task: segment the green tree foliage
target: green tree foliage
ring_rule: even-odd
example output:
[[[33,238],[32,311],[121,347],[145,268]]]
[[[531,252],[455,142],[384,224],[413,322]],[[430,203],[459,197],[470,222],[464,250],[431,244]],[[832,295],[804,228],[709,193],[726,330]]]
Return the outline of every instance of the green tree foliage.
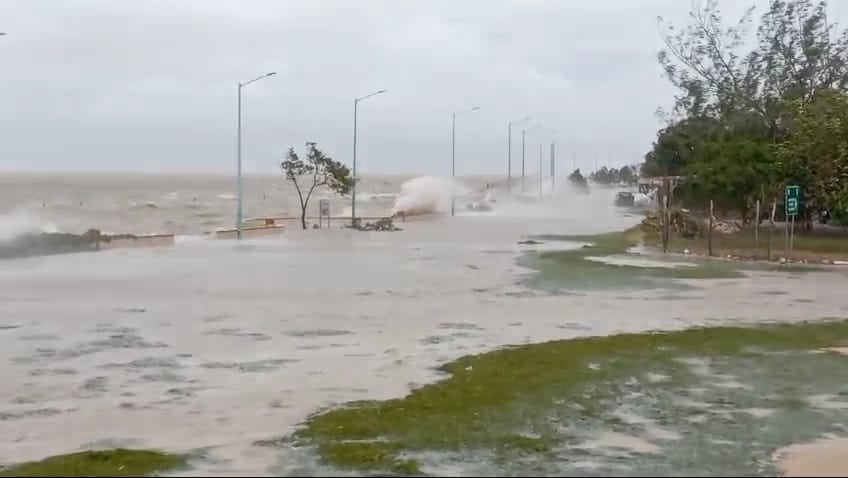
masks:
[[[802,186],[811,207],[832,209],[847,201],[841,149],[845,147],[834,135],[842,131],[844,96],[848,83],[848,30],[841,30],[827,19],[827,2],[810,0],[772,0],[755,29],[753,6],[736,22],[727,26],[719,10],[719,0],[704,0],[693,8],[687,25],[680,29],[659,19],[665,47],[657,56],[668,80],[677,88],[673,110],[664,114],[667,124],[660,131],[640,170],[643,176],[683,175],[689,177],[677,197],[702,204],[711,199],[747,218],[752,200],[782,197],[781,187],[791,181]]]
[[[571,184],[577,187],[582,188],[588,188],[588,182],[586,178],[581,174],[579,167],[570,174],[568,178]]]
[[[670,176],[679,176],[684,174],[685,167],[692,162],[697,149],[712,137],[721,133],[724,129],[720,121],[707,117],[697,117],[685,118],[670,124],[659,131],[652,150],[646,155],[645,160],[641,168],[641,175],[645,177]]]
[[[631,185],[635,184],[638,179],[637,177],[635,168],[628,166],[623,166],[619,171],[619,182],[627,185]]]
[[[848,93],[830,90],[818,92],[809,103],[799,98],[794,103],[793,126],[785,139],[776,148],[776,164],[780,175],[786,183],[805,184],[805,206],[812,210],[830,210],[835,221],[848,224]]]
[[[681,194],[689,196],[702,204],[712,199],[719,211],[737,211],[745,222],[750,220],[756,200],[762,198],[761,185],[768,182],[772,172],[773,159],[771,148],[768,144],[740,136],[729,136],[709,141],[697,151],[695,160],[684,170],[689,180],[681,190]]]
[[[352,188],[354,181],[348,167],[326,155],[316,147],[316,142],[306,142],[307,155],[305,160],[300,159],[292,147],[287,152],[286,160],[281,163],[281,167],[285,174],[287,180],[292,182],[298,194],[301,207],[301,221],[303,229],[307,229],[306,218],[306,213],[309,201],[314,191],[319,188],[326,187],[336,193],[344,195],[348,194]]]
[[[590,178],[595,184],[612,185],[618,185],[622,184],[627,185],[633,185],[638,179],[636,173],[636,168],[632,168],[628,166],[624,166],[620,169],[614,168],[608,168],[605,166],[600,169],[590,174]]]

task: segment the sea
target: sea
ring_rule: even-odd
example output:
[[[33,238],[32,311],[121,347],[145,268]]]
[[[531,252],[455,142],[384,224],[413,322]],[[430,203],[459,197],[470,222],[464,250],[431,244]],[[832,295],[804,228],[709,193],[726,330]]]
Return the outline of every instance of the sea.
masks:
[[[213,239],[207,232],[234,227],[237,187],[234,177],[205,175],[8,173],[0,176],[0,242],[42,232],[170,233],[178,236],[175,246],[54,255],[0,260],[0,441],[0,463],[14,463],[77,450],[109,446],[144,447],[191,452],[197,457],[186,475],[229,476],[309,475],[309,463],[293,463],[277,449],[259,444],[289,436],[312,412],[354,400],[376,400],[400,397],[413,388],[442,378],[435,367],[461,356],[505,346],[565,338],[745,321],[800,320],[811,317],[846,316],[848,306],[835,291],[846,286],[846,275],[822,271],[803,281],[768,272],[749,278],[694,282],[686,289],[583,290],[556,294],[531,288],[525,279],[537,273],[519,260],[527,254],[582,245],[554,241],[524,242],[539,234],[591,234],[625,229],[639,222],[640,215],[613,206],[616,189],[592,188],[587,194],[536,176],[506,184],[502,177],[366,176],[357,191],[357,215],[384,217],[403,207],[428,211],[420,220],[397,221],[400,232],[355,231],[339,219],[326,228],[302,230],[297,222],[289,222],[282,235],[240,240]],[[244,178],[245,218],[297,216],[300,211],[296,192],[282,177],[269,175]],[[311,201],[309,215],[317,215],[319,198],[329,199],[332,216],[349,217],[351,200],[319,190]]]

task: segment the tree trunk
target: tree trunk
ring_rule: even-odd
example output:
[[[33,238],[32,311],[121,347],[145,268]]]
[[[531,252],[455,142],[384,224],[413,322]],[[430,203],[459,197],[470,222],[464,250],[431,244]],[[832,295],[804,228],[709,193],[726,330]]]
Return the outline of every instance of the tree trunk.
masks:
[[[306,217],[306,208],[305,205],[302,209],[301,220],[301,222],[303,230],[306,230],[307,228]]]

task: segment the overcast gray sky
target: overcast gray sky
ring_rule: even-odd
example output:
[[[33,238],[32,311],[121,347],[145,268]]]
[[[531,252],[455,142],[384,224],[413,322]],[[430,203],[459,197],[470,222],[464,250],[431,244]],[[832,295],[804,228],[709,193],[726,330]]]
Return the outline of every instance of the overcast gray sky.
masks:
[[[199,170],[227,172],[235,169],[237,83],[271,70],[278,74],[243,89],[243,147],[246,170],[274,172],[286,149],[313,140],[332,157],[350,163],[353,125],[353,98],[384,88],[388,93],[360,103],[358,165],[362,172],[450,174],[451,113],[479,105],[482,110],[459,118],[457,126],[457,173],[504,172],[507,159],[507,121],[529,115],[544,128],[528,135],[528,171],[537,170],[539,142],[549,144],[556,128],[559,158],[569,167],[573,152],[584,169],[593,167],[596,153],[602,164],[636,163],[652,142],[658,125],[654,110],[670,104],[672,93],[654,58],[661,44],[655,18],[684,19],[691,3],[679,0],[0,0],[0,72],[0,170]],[[521,157],[521,126],[513,128],[513,169],[517,172]],[[759,0],[723,0],[724,10],[732,14]]]

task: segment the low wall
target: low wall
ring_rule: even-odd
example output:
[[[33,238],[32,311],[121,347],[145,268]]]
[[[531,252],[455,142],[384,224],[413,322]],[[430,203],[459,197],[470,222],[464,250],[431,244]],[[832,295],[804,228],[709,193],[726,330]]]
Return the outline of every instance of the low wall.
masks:
[[[130,237],[126,238],[122,237],[96,242],[96,249],[101,250],[121,248],[130,248],[153,247],[171,246],[175,244],[175,236],[172,234],[160,234],[158,235],[151,235]]]
[[[244,221],[245,226],[250,227],[271,227],[280,225],[281,223],[298,222],[302,219],[298,216],[281,216],[283,217],[249,218]],[[344,224],[349,225],[351,220],[351,216],[331,216],[329,219],[331,224]],[[376,221],[383,218],[383,216],[360,216],[356,218],[361,221]],[[306,219],[309,222],[318,222],[319,216],[307,216]],[[325,217],[320,219],[325,222],[328,219]]]
[[[261,237],[281,234],[285,229],[285,227],[281,225],[272,225],[268,226],[263,226],[243,227],[241,231],[242,235],[242,238],[248,238]],[[229,229],[227,230],[218,230],[213,233],[217,239],[238,239],[238,231],[235,229]]]

